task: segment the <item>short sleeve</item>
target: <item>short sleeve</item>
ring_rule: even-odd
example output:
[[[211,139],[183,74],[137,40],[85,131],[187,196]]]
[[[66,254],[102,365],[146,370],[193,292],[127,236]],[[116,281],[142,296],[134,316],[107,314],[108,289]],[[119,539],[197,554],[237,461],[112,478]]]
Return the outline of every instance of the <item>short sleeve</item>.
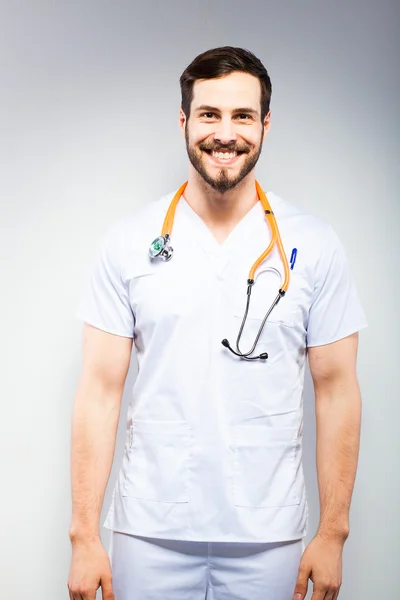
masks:
[[[307,346],[316,346],[328,344],[348,336],[368,326],[366,317],[358,296],[357,289],[350,270],[344,246],[330,225],[327,234],[327,243],[316,268],[314,284],[314,291],[308,319],[307,336]]]
[[[108,231],[101,241],[99,250],[89,278],[75,316],[80,319],[100,329],[110,333],[126,337],[134,337],[134,318],[127,287],[121,276],[121,263],[122,251],[121,228],[114,224]]]

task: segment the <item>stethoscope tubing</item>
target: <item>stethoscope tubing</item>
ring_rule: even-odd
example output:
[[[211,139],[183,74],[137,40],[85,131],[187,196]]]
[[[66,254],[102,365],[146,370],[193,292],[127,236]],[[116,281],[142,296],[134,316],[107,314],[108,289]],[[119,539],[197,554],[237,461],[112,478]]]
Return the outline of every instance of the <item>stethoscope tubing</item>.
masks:
[[[266,352],[254,357],[249,356],[254,352],[266,322],[269,316],[274,308],[285,294],[288,288],[290,280],[290,272],[289,263],[283,245],[275,216],[271,208],[267,198],[259,183],[255,181],[256,188],[258,197],[263,207],[265,215],[271,230],[271,239],[267,248],[255,262],[250,269],[247,282],[247,299],[245,312],[236,342],[236,352],[230,345],[227,339],[222,340],[222,344],[227,348],[235,355],[247,360],[267,359],[268,355]],[[252,288],[255,282],[255,273],[257,268],[267,257],[272,251],[276,244],[284,267],[284,279],[277,295],[264,317],[259,329],[253,345],[249,352],[241,352],[239,345],[247,319],[250,305],[251,294]],[[172,200],[168,208],[163,224],[161,235],[164,246],[160,253],[163,259],[168,261],[172,257],[173,249],[168,245],[171,237],[176,209],[178,203],[188,184],[187,180],[178,190]],[[151,254],[152,258],[160,254]]]
[[[244,358],[249,357],[253,353],[255,349],[264,327],[267,320],[273,309],[279,301],[282,296],[279,292],[278,294],[265,315],[263,320],[260,326],[256,337],[253,345],[250,351],[245,353],[241,352],[239,344],[243,331],[246,322],[250,304],[250,294],[248,294],[247,298],[245,314],[243,318],[242,322],[236,342],[236,347],[238,355]]]

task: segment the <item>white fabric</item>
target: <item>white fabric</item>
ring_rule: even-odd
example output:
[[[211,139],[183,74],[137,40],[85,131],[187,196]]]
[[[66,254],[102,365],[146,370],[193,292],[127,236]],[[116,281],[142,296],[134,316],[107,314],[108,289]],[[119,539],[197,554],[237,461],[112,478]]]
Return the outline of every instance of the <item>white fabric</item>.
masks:
[[[257,346],[257,353],[268,352],[269,360],[249,362],[236,357],[220,343],[226,337],[234,347],[246,304],[247,277],[251,266],[268,245],[271,234],[260,202],[254,205],[221,246],[182,197],[178,204],[171,239],[174,252],[171,262],[149,259],[148,245],[160,234],[165,214],[175,191],[113,225],[105,236],[77,316],[106,332],[134,338],[139,368],[128,411],[125,451],[110,507],[104,526],[112,530],[148,537],[214,542],[272,542],[298,539],[306,536],[308,513],[302,463],[303,385],[308,346],[331,343],[367,326],[341,242],[329,225],[303,212],[269,191],[267,195],[278,223],[285,250],[290,261],[293,247],[298,249],[288,291],[270,315]],[[243,352],[250,350],[265,312],[279,290],[283,269],[277,248],[257,270],[247,322],[240,346]]]
[[[258,600],[292,600],[298,574],[299,566],[304,547],[303,540],[269,543],[214,543],[156,539],[139,537],[117,532],[111,532],[109,554],[112,572],[113,588],[116,600],[199,600],[241,600],[245,599]]]

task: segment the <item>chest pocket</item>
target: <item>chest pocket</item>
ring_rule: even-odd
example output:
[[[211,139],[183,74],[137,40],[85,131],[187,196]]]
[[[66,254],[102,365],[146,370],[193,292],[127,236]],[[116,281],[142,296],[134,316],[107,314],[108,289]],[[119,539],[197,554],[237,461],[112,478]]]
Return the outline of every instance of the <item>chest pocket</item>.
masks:
[[[248,315],[247,319],[261,322],[277,296],[284,279],[283,272],[283,267],[279,268],[274,265],[264,268],[256,273],[255,283],[252,288]],[[301,273],[293,273],[291,270],[289,286],[284,296],[281,298],[268,317],[267,322],[279,323],[287,327],[294,327],[296,324],[296,320],[307,293],[307,283],[304,277]],[[237,299],[234,306],[234,314],[235,318],[241,318],[244,316],[247,298],[245,287],[243,284],[241,288],[241,293],[237,290]]]
[[[299,272],[290,271],[290,280],[288,290],[271,312],[264,325],[256,347],[255,353],[266,352],[271,355],[267,365],[272,366],[273,360],[277,360],[282,353],[281,340],[290,337],[297,337],[305,334],[305,318],[310,291],[308,283],[304,275]],[[276,297],[283,282],[283,267],[280,263],[266,266],[262,268],[257,272],[250,299],[250,304],[247,319],[244,325],[239,345],[242,352],[248,352],[252,348],[266,314]],[[233,342],[240,330],[245,312],[247,298],[245,282],[242,282],[241,289],[237,290],[234,305],[233,332]],[[254,365],[254,372],[258,367]]]

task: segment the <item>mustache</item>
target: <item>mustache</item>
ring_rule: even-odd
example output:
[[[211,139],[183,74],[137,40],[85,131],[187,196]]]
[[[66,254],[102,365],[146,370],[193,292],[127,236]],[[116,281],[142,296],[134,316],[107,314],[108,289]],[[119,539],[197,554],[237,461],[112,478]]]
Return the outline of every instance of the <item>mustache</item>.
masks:
[[[212,152],[213,151],[217,152],[224,151],[234,152],[241,153],[247,152],[249,151],[247,146],[245,147],[239,147],[235,145],[230,144],[228,145],[215,145],[199,144],[199,148],[204,151]]]

